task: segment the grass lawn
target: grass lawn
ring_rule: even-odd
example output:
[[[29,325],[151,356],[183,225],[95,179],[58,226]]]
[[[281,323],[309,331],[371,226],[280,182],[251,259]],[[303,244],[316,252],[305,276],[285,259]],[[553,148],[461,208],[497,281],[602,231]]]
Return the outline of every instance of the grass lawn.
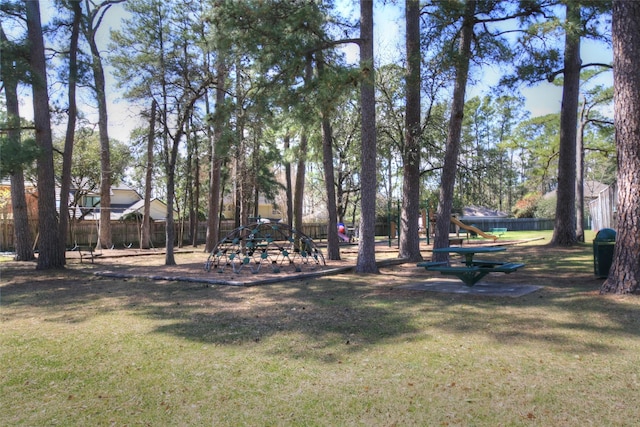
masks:
[[[594,278],[591,240],[575,249],[547,248],[550,234],[545,239],[509,248],[509,255],[528,264],[525,269],[496,279],[544,286],[541,290],[518,298],[494,297],[400,290],[398,285],[424,280],[435,275],[418,268],[413,278],[397,274],[393,266],[384,269],[380,275],[345,274],[252,287],[236,287],[195,283],[97,277],[84,267],[55,272],[36,272],[33,264],[1,263],[0,300],[0,426],[239,426],[456,426],[628,426],[640,421],[640,407],[635,400],[640,392],[640,299],[636,296],[599,296],[597,291],[603,280]],[[516,239],[525,235],[509,231],[504,239]]]

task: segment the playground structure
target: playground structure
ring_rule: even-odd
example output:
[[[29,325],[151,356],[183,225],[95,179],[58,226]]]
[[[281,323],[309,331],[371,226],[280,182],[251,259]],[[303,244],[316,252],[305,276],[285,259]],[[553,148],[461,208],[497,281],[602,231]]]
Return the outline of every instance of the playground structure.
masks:
[[[236,228],[221,240],[212,250],[204,267],[206,271],[214,270],[221,273],[228,269],[237,274],[246,269],[255,275],[265,268],[271,273],[278,273],[282,271],[301,272],[305,265],[326,265],[323,255],[311,238],[283,223],[258,222],[249,225]]]
[[[472,225],[468,225],[464,223],[452,215],[449,221],[460,229],[462,229],[469,233],[473,235],[477,235],[487,239],[491,239],[495,242],[499,237],[494,234],[488,233],[483,231],[477,227]],[[433,234],[436,220],[436,217],[434,213],[430,214],[432,215],[428,215],[429,220],[425,232],[428,237],[430,233]],[[421,224],[427,224],[427,214],[426,210],[423,210],[421,216]],[[500,233],[503,234],[508,230],[501,228],[496,228],[492,230],[500,230]]]
[[[469,232],[474,233],[484,238],[489,239],[493,239],[495,242],[498,238],[498,236],[484,232],[478,228],[470,225],[465,224],[456,218],[452,216],[451,219],[451,223],[452,223],[460,228]]]
[[[338,226],[338,236],[341,241],[348,243],[352,241],[353,240],[353,236],[352,235],[347,228],[343,223],[339,223]]]

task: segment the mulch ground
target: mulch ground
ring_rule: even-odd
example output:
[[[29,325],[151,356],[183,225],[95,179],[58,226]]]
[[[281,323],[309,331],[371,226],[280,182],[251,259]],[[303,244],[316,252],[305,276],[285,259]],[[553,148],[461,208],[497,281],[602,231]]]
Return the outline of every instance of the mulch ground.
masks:
[[[174,251],[176,264],[171,266],[165,265],[166,253],[162,250],[147,250],[127,249],[99,250],[95,252],[93,262],[84,254],[81,261],[78,252],[67,252],[68,268],[88,270],[99,276],[110,277],[145,278],[159,280],[171,280],[240,286],[250,286],[288,280],[296,280],[346,272],[355,268],[357,259],[357,246],[349,245],[341,248],[341,260],[329,260],[325,258],[323,263],[310,261],[298,265],[298,272],[290,265],[282,265],[279,272],[273,272],[269,265],[262,265],[258,272],[257,266],[251,265],[244,266],[235,273],[231,267],[226,267],[220,273],[216,268],[205,269],[210,254],[196,248],[179,248]],[[381,244],[376,256],[381,265],[399,263],[403,261],[397,259],[397,247],[384,248]]]
[[[78,253],[69,252],[67,256],[69,268],[87,270],[98,276],[120,278],[136,278],[179,281],[221,285],[244,286],[253,286],[292,280],[301,280],[353,271],[357,261],[357,245],[346,245],[341,247],[341,260],[330,260],[325,258],[323,263],[310,262],[299,265],[299,271],[295,271],[292,267],[284,265],[280,272],[273,272],[269,266],[262,266],[259,271],[253,266],[244,267],[235,273],[229,266],[220,272],[212,267],[208,272],[205,266],[210,255],[197,248],[179,248],[175,250],[176,265],[169,266],[165,265],[165,254],[163,250],[145,250],[131,249],[99,250],[95,253],[93,264],[85,255],[81,263]],[[443,278],[437,273],[427,272],[422,268],[398,258],[397,242],[382,241],[376,245],[376,259],[382,273],[393,277],[395,283],[404,283],[410,290],[413,283],[438,285],[440,290],[445,289],[460,292],[456,284],[446,280],[435,283],[425,283],[428,278]],[[492,241],[478,240],[465,242],[465,246],[480,245],[494,245]],[[424,258],[429,259],[431,247],[423,243],[421,248]],[[519,243],[514,241],[500,241],[498,245],[513,245]],[[428,288],[422,290],[432,290],[436,288]]]
[[[205,266],[209,257],[201,248],[182,247],[175,250],[176,265],[165,266],[165,253],[160,249],[149,250],[123,249],[96,251],[93,262],[84,255],[81,263],[78,252],[67,252],[67,269],[56,272],[48,271],[45,276],[35,270],[35,263],[3,262],[0,266],[0,275],[2,279],[11,281],[56,279],[77,282],[79,277],[101,277],[117,279],[132,279],[201,283],[205,285],[226,285],[248,287],[291,281],[304,281],[323,276],[340,274],[353,275],[357,259],[357,245],[346,245],[341,247],[341,260],[336,261],[325,259],[325,264],[310,263],[301,266],[300,271],[284,268],[277,274],[266,267],[255,274],[247,267],[235,274],[229,267],[220,273],[213,269],[206,271]],[[569,259],[572,252],[583,253],[583,249],[552,248],[547,245],[518,245],[525,242],[500,240],[494,244],[509,246],[504,258],[525,263],[526,267],[511,274],[491,274],[480,282],[481,286],[467,287],[449,277],[417,267],[415,263],[399,259],[397,243],[379,242],[376,247],[376,255],[381,275],[371,275],[371,283],[376,290],[410,295],[427,291],[492,296],[521,296],[526,288],[537,293],[555,293],[566,287],[596,294],[604,279],[594,278],[592,266],[586,265],[579,269],[549,270],[544,259]],[[464,246],[481,245],[495,245],[490,241],[478,239],[464,242]],[[431,247],[422,242],[421,251],[424,259],[431,260]]]

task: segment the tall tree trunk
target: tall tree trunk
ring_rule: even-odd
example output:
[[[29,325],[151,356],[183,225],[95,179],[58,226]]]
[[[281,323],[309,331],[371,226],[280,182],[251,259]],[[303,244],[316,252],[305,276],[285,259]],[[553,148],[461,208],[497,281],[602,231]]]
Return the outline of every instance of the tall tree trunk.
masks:
[[[158,104],[155,100],[152,100],[151,111],[149,121],[149,131],[147,137],[147,156],[145,176],[145,187],[144,208],[141,232],[140,247],[142,249],[151,249],[151,228],[150,210],[154,161],[154,149],[156,117]]]
[[[244,157],[244,152],[242,148],[243,144],[243,139],[239,139],[237,144],[236,153],[234,157],[234,174],[235,178],[233,179],[234,193],[234,227],[238,228],[241,224],[246,225],[243,221],[242,217],[243,211],[242,207],[243,199],[243,193],[244,181],[243,172],[245,160]]]
[[[420,39],[420,8],[418,0],[406,0],[406,46],[407,62],[405,132],[405,140],[403,156],[403,192],[400,225],[399,256],[414,261],[419,261],[423,258],[420,253],[419,227],[420,203],[420,141],[421,95],[420,78],[421,62]]]
[[[327,257],[331,260],[340,260],[340,254],[337,225],[336,187],[335,183],[332,128],[330,122],[330,113],[324,101],[321,110],[322,145],[323,161],[323,167],[325,179],[325,189],[327,193],[328,228],[327,239],[328,243],[327,250]],[[322,80],[324,73],[324,55],[320,51],[317,55],[317,66],[319,79]]]
[[[333,162],[333,158],[332,141],[333,141],[331,125],[326,112],[322,112],[322,128],[323,166],[325,178],[325,188],[327,192],[328,225],[327,242],[328,240],[327,253],[328,259],[333,260],[341,260],[337,227],[338,223],[337,218],[337,212],[335,184]]]
[[[247,193],[246,172],[246,143],[244,135],[245,112],[242,106],[243,77],[241,72],[242,68],[238,62],[236,65],[236,100],[238,107],[236,110],[236,128],[235,130],[237,139],[235,161],[235,178],[234,182],[235,198],[235,214],[234,216],[236,228],[242,225],[247,225],[248,221],[248,216],[246,202]]]
[[[78,43],[82,13],[80,1],[75,1],[70,4],[73,10],[74,16],[69,51],[69,72],[68,95],[68,118],[63,156],[63,160],[60,190],[59,226],[60,244],[63,251],[66,251],[67,237],[69,226],[69,197],[71,182],[71,173],[76,121],[77,116],[76,90],[78,74],[77,58],[78,48]]]
[[[174,211],[175,189],[175,163],[173,160],[173,155],[171,155],[172,159],[170,160],[169,167],[167,171],[167,211],[165,237],[165,265],[169,266],[176,265],[174,250],[175,244],[175,226]],[[175,139],[172,146],[176,147],[179,143],[179,139]],[[180,135],[175,135],[181,137],[182,132],[179,132]]]
[[[252,203],[253,210],[252,215],[255,219],[260,217],[259,208],[259,195],[261,190],[258,178],[261,146],[261,128],[255,131],[252,137],[253,144],[251,155],[251,186]]]
[[[292,183],[292,177],[291,164],[287,158],[284,163],[286,187],[285,189],[286,195],[287,217],[287,223],[291,228],[293,225],[293,206]],[[285,152],[288,152],[290,148],[290,134],[288,128],[284,137],[284,148]],[[284,156],[286,158],[289,156]]]
[[[474,19],[476,4],[476,0],[470,0],[466,3],[463,21],[456,68],[456,76],[448,132],[444,162],[441,179],[441,185],[438,206],[436,216],[434,248],[440,248],[449,246],[448,242],[456,174],[464,110],[464,104],[471,52],[471,42],[473,35]],[[433,259],[437,261],[448,261],[448,253],[434,253]]]
[[[185,129],[193,110],[193,106],[198,99],[206,93],[206,89],[211,82],[205,81],[198,89],[193,91],[190,95],[191,96],[182,108],[181,112],[177,120],[175,135],[171,137],[171,147],[165,146],[166,156],[165,171],[167,178],[167,203],[166,230],[165,234],[166,239],[165,266],[176,265],[174,250],[176,238],[176,231],[174,215],[176,171],[176,166],[178,158],[178,151],[180,143],[185,133]]]
[[[98,238],[95,248],[110,248],[113,246],[111,228],[111,176],[110,147],[108,131],[108,124],[105,75],[101,56],[95,40],[95,30],[90,23],[88,27],[87,39],[92,53],[92,61],[91,65],[94,79],[94,86],[98,108],[98,124],[100,144],[101,173],[100,192],[100,212]]]
[[[558,165],[558,179],[556,213],[553,236],[549,245],[558,246],[571,246],[577,242],[576,233],[576,210],[575,205],[576,161],[577,113],[579,101],[580,70],[581,66],[580,55],[580,35],[577,29],[581,28],[580,5],[576,2],[566,2],[566,19],[564,65],[564,77],[562,103],[560,117],[560,141]]]
[[[304,189],[306,170],[306,153],[308,145],[308,135],[306,129],[303,129],[300,139],[300,143],[298,149],[298,159],[296,167],[296,176],[294,188],[293,219],[293,227],[301,231],[303,219],[303,211]]]
[[[178,149],[182,138],[185,134],[185,127],[193,104],[186,106],[184,111],[178,121],[176,133],[171,139],[171,144],[170,151],[167,153],[168,159],[165,172],[167,177],[167,214],[166,219],[165,246],[166,250],[165,255],[165,266],[176,265],[174,249],[176,240],[176,231],[174,214],[176,173],[175,174],[178,155]]]
[[[193,158],[194,163],[193,178],[193,188],[191,194],[192,194],[193,202],[191,208],[192,212],[192,220],[190,224],[190,231],[192,238],[192,246],[197,248],[198,244],[199,214],[201,185],[200,176],[201,169],[200,162],[200,141],[197,139],[194,147],[195,151]]]
[[[210,137],[211,144],[210,148],[211,156],[208,198],[208,212],[206,246],[206,252],[211,252],[217,244],[219,239],[220,209],[222,197],[221,177],[224,152],[226,151],[227,147],[223,140],[223,130],[228,124],[228,119],[226,110],[224,107],[226,88],[225,84],[228,72],[225,61],[218,57],[216,76],[217,74],[216,98],[213,128],[213,133]],[[206,106],[209,115],[209,104],[208,100]]]
[[[614,111],[615,133],[618,161],[617,187],[618,195],[618,225],[613,262],[607,279],[602,286],[600,292],[621,294],[637,292],[640,285],[640,218],[640,156],[640,94],[637,89],[640,85],[640,3],[626,0],[613,0],[613,22],[612,26],[614,62]]]
[[[166,170],[167,180],[167,213],[166,220],[165,243],[165,266],[176,265],[174,249],[176,237],[176,232],[174,215],[175,193],[175,170],[178,152],[178,148],[184,132],[184,122],[180,122],[176,134],[172,139],[171,151],[167,154],[169,158]]]
[[[580,113],[580,119],[578,123],[578,127],[576,141],[576,224],[576,240],[580,242],[585,242],[584,229],[584,131],[587,121],[587,113],[586,100],[585,98]]]
[[[190,118],[186,124],[187,129],[185,133],[186,139],[186,158],[184,164],[184,180],[185,178],[184,198],[183,203],[185,214],[181,220],[181,224],[180,228],[184,229],[185,220],[188,220],[189,226],[187,232],[187,236],[190,241],[193,242],[194,231],[193,227],[196,214],[195,210],[194,191],[195,160],[197,157],[194,145],[198,144],[192,136],[191,129],[192,122]]]
[[[373,11],[373,0],[360,0],[360,65],[362,76],[360,96],[361,111],[361,216],[359,234],[358,255],[356,265],[356,273],[378,273],[375,254],[375,233],[377,182],[376,153],[376,127],[374,73],[374,59],[373,42],[374,34]]]
[[[30,261],[35,259],[33,248],[33,240],[29,226],[29,222],[22,165],[16,165],[10,176],[11,186],[11,197],[14,225],[14,231],[15,261]],[[8,127],[7,136],[17,147],[21,141],[19,102],[17,94],[18,79],[15,73],[14,65],[11,55],[5,49],[8,42],[1,26],[0,27],[0,78],[4,84],[7,114],[7,121]]]
[[[303,220],[303,210],[304,192],[306,169],[306,156],[308,148],[308,132],[306,128],[303,128],[300,140],[300,144],[298,148],[298,159],[296,171],[296,178],[294,192],[294,201],[293,212],[294,218],[293,225],[298,231],[302,230]],[[310,85],[313,73],[313,67],[311,55],[308,55],[306,59],[305,74],[304,79],[306,85]]]
[[[59,243],[59,233],[55,195],[55,181],[53,159],[53,150],[47,82],[45,56],[40,13],[39,2],[29,1],[25,2],[28,32],[28,37],[30,45],[30,63],[32,74],[32,84],[35,132],[35,138],[40,150],[37,162],[38,208],[38,231],[39,235],[38,246],[39,252],[37,266],[37,270],[64,268],[64,259],[65,253]]]
[[[35,255],[33,249],[33,239],[29,224],[28,210],[26,201],[23,169],[19,168],[10,175],[11,193],[11,197],[14,225],[14,231],[15,261],[31,261],[35,259]]]

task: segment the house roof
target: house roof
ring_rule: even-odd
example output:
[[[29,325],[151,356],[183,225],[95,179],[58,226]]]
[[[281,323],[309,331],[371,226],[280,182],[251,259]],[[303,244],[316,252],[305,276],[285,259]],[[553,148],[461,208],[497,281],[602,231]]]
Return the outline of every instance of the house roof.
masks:
[[[151,201],[150,217],[154,220],[161,220],[166,219],[167,207],[166,203],[154,197]],[[144,200],[140,200],[135,203],[127,207],[122,213],[121,218],[133,213],[137,213],[142,214],[144,209]],[[177,211],[174,210],[174,216],[177,215]]]
[[[584,194],[584,199],[589,200],[597,198],[600,192],[604,190],[609,187],[609,186],[600,182],[592,180],[585,180],[583,184]],[[553,190],[542,196],[546,199],[556,196],[558,190]]]
[[[473,206],[463,208],[462,217],[484,217],[499,218],[503,218],[508,216],[508,214],[503,212],[485,207]]]

